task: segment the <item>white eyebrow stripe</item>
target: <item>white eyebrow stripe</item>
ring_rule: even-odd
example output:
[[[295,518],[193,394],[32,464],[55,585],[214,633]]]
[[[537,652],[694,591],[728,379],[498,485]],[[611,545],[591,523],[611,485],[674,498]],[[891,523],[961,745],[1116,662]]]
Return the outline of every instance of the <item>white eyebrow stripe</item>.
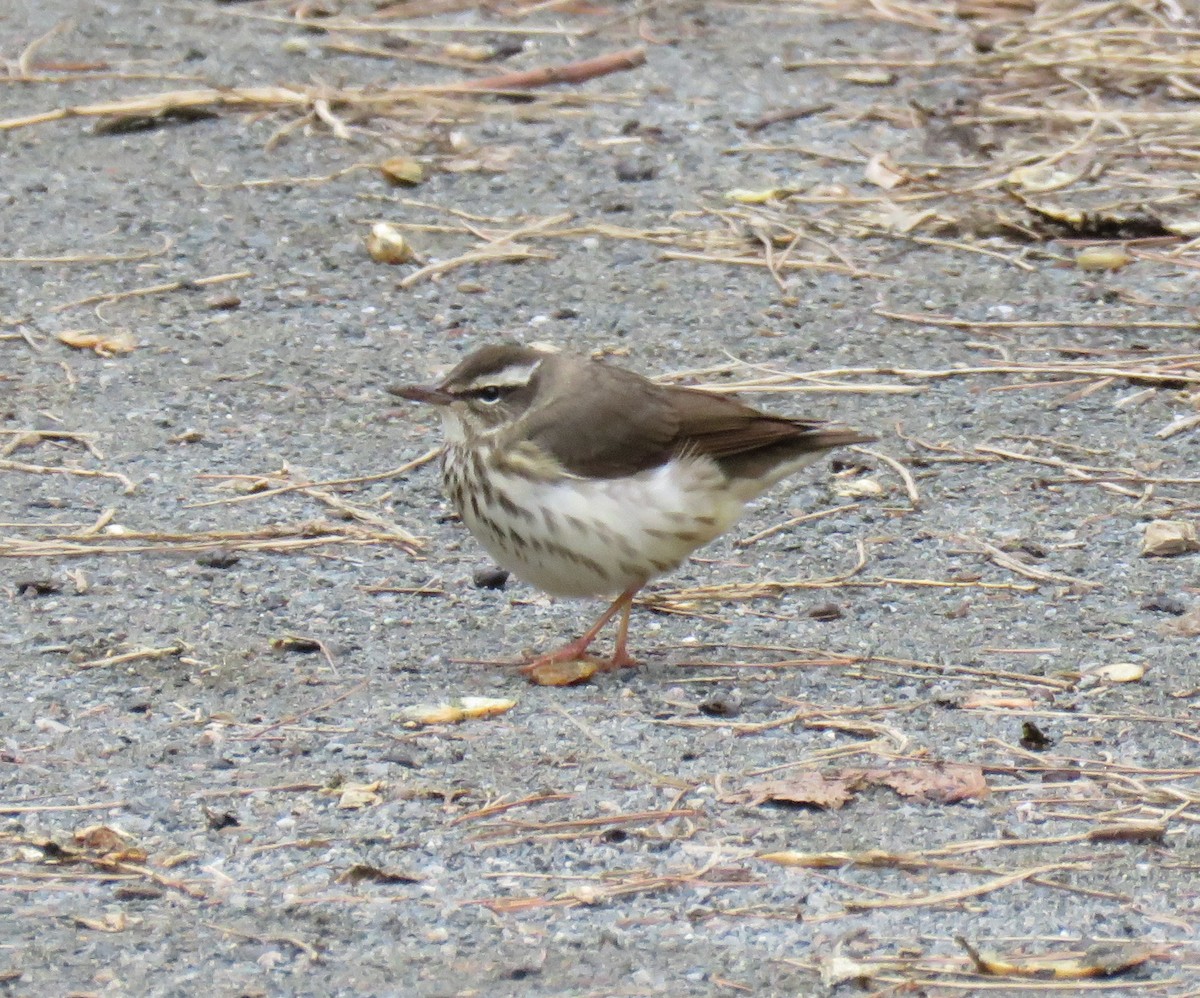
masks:
[[[470,381],[464,388],[468,391],[476,390],[487,387],[512,388],[525,386],[543,361],[539,359],[527,364],[513,364],[494,372],[478,376]]]

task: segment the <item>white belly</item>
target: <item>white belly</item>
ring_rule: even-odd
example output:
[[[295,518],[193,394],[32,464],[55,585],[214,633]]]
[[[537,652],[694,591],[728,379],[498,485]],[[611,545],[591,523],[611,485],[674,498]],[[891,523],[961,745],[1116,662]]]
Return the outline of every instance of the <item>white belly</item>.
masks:
[[[731,495],[724,476],[713,460],[705,457],[688,458],[627,478],[604,480],[567,479],[551,483],[506,474],[494,479],[490,491],[467,485],[468,470],[453,447],[447,453],[444,471],[446,487],[463,521],[501,566],[548,593],[565,596],[586,596],[614,594],[675,569],[692,552],[728,530],[742,513],[746,497]]]

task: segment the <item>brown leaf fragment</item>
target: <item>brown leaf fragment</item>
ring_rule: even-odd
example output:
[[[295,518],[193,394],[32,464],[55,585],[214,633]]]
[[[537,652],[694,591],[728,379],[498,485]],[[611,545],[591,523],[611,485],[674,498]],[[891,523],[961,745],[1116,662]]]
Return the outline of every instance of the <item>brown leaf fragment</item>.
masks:
[[[1117,270],[1132,262],[1133,258],[1122,246],[1089,246],[1078,251],[1075,257],[1075,264],[1077,268],[1084,270]]]
[[[896,165],[886,153],[877,153],[870,158],[864,170],[864,177],[868,182],[885,190],[890,190],[906,182],[908,178]]]
[[[356,884],[364,882],[383,884],[409,884],[420,883],[424,878],[418,875],[400,871],[386,870],[364,863],[356,863],[340,874],[335,880],[339,883]]]
[[[124,931],[128,926],[128,919],[122,911],[108,913],[98,919],[81,916],[75,916],[73,920],[77,926],[107,933],[116,933]]]
[[[800,771],[786,778],[750,784],[735,800],[755,805],[771,802],[837,810],[844,806],[857,791],[867,786],[886,786],[902,796],[940,803],[985,799],[990,794],[981,767],[966,764],[935,763],[911,767],[867,769],[849,768],[823,773],[814,769]]]
[[[425,178],[424,168],[418,161],[410,157],[398,156],[387,159],[379,164],[379,169],[384,178],[393,186],[415,186],[421,184]]]
[[[90,349],[98,355],[106,358],[130,353],[138,348],[138,342],[129,332],[99,333],[88,330],[63,330],[57,334],[57,339],[65,345],[77,349],[85,350]]]
[[[1162,625],[1160,629],[1163,633],[1185,637],[1193,637],[1200,636],[1200,606],[1175,620]]]
[[[111,865],[122,863],[143,863],[149,858],[145,850],[130,844],[130,837],[125,833],[108,826],[96,825],[75,832],[73,838],[92,855],[87,855],[64,849],[50,843],[41,846],[47,858],[65,862],[85,861]]]
[[[120,851],[107,853],[100,857],[100,862],[113,865],[126,863],[143,864],[149,859],[149,854],[142,848],[128,848]]]
[[[1010,958],[981,952],[960,936],[955,939],[967,952],[977,972],[984,975],[1061,980],[1075,980],[1111,977],[1137,967],[1158,955],[1158,948],[1139,943],[1105,943],[1095,944],[1082,953],[1048,954],[1040,956],[1018,955]]]
[[[853,982],[859,989],[865,990],[870,987],[874,978],[882,973],[896,969],[896,965],[889,966],[885,964],[865,963],[837,953],[821,961],[819,966],[822,984],[828,989],[833,989],[842,984]]]
[[[1145,666],[1136,662],[1117,662],[1097,665],[1085,669],[1080,679],[1094,682],[1121,683],[1136,682],[1143,678],[1146,672]]]
[[[981,800],[989,796],[990,792],[981,768],[973,765],[947,763],[892,769],[881,769],[866,771],[865,776],[869,782],[890,787],[902,796],[944,803],[953,803],[965,800]]]
[[[358,809],[378,804],[383,800],[380,791],[385,785],[383,781],[375,781],[369,784],[346,784],[339,788],[331,788],[322,792],[339,796],[337,807],[341,809]]]
[[[785,779],[763,781],[747,787],[748,803],[759,805],[768,801],[779,803],[833,810],[841,809],[851,798],[855,780],[837,777],[828,777],[816,770],[800,771]]]
[[[585,682],[597,672],[602,664],[599,660],[588,658],[573,660],[574,661],[549,663],[526,669],[525,674],[532,684],[544,686],[567,686]]]
[[[117,853],[126,851],[131,840],[130,836],[119,830],[107,825],[93,825],[78,830],[72,834],[74,839],[82,847],[101,853]]]

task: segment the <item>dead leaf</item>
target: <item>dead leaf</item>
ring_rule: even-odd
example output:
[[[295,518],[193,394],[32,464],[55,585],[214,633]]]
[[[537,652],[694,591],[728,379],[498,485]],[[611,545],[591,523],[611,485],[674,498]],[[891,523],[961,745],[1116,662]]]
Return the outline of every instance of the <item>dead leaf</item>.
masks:
[[[885,190],[891,190],[904,183],[909,179],[894,163],[886,153],[877,153],[870,158],[864,170],[864,177],[868,182]]]
[[[597,672],[602,664],[598,659],[582,658],[566,662],[549,663],[524,670],[530,682],[536,685],[549,686],[568,686],[585,682]]]
[[[1140,681],[1144,676],[1146,671],[1145,666],[1140,663],[1130,662],[1121,662],[1119,663],[1110,663],[1094,667],[1085,671],[1084,675],[1109,683],[1124,683]]]
[[[1020,188],[1031,193],[1043,193],[1067,187],[1079,180],[1078,173],[1065,171],[1042,163],[1028,166],[1019,167],[1011,171],[1005,179],[1006,183]]]
[[[1162,625],[1160,629],[1163,633],[1187,637],[1193,637],[1200,636],[1200,608],[1189,611],[1175,620]]]
[[[856,791],[868,786],[886,786],[902,796],[940,803],[954,803],[965,800],[982,800],[990,795],[981,767],[965,764],[935,763],[908,767],[871,769],[849,768],[823,773],[815,769],[800,771],[786,778],[764,781],[750,785],[733,799],[756,805],[769,801],[838,810],[848,802]]]
[[[109,865],[121,863],[144,863],[149,857],[145,850],[131,844],[131,836],[118,829],[102,825],[95,825],[76,831],[73,836],[76,842],[91,853],[88,860]],[[74,860],[82,857],[82,853],[75,853],[55,847],[60,855],[54,857],[47,850],[47,858],[59,858],[64,861]]]
[[[880,482],[872,478],[857,478],[837,481],[833,487],[834,494],[843,498],[859,499],[866,498],[878,498],[886,494],[886,489]]]
[[[400,716],[405,722],[426,725],[457,723],[467,719],[487,718],[503,714],[515,707],[517,703],[515,699],[469,696],[453,699],[447,703],[434,705],[420,704],[403,708],[400,712]]]
[[[347,784],[342,787],[323,791],[327,793],[339,793],[339,799],[337,805],[339,809],[357,809],[375,805],[380,803],[382,798],[379,792],[385,785],[383,781],[376,781],[369,784]]]
[[[63,330],[56,335],[59,341],[68,346],[77,349],[90,349],[100,356],[106,358],[130,353],[139,347],[137,340],[127,331],[111,333],[99,333],[87,330]]]
[[[420,883],[424,878],[418,875],[402,872],[385,870],[368,864],[356,863],[339,875],[335,880],[339,883],[357,884],[364,882],[369,882],[381,884]]]
[[[909,234],[926,223],[939,217],[937,211],[933,209],[915,210],[888,202],[877,211],[864,212],[864,220],[879,226],[885,230],[899,234]]]
[[[1080,250],[1075,257],[1075,264],[1077,268],[1084,270],[1116,270],[1125,266],[1133,261],[1133,257],[1121,246],[1091,246]]]
[[[81,927],[107,933],[116,933],[124,931],[128,926],[128,920],[123,911],[108,912],[101,918],[97,919],[80,916],[75,916],[73,920],[75,924]]]
[[[104,825],[93,825],[78,830],[73,833],[74,840],[82,846],[95,851],[107,853],[120,851],[124,850],[132,839],[128,834],[110,826]]]
[[[415,186],[421,184],[425,178],[425,171],[421,164],[416,160],[409,157],[399,156],[387,159],[379,164],[379,171],[389,183],[395,186]]]
[[[866,771],[865,778],[871,783],[888,786],[902,796],[943,803],[953,803],[970,799],[979,800],[989,796],[990,792],[980,766],[946,763],[891,769],[878,769]]]
[[[750,785],[745,792],[748,796],[748,803],[758,805],[768,801],[834,810],[840,809],[849,801],[857,784],[855,780],[834,776],[829,778],[815,769],[796,773],[785,779],[770,780]]]
[[[866,964],[841,955],[834,955],[821,961],[819,966],[821,981],[826,988],[833,989],[844,983],[854,982],[859,989],[869,988],[872,979],[890,968],[876,964]]]

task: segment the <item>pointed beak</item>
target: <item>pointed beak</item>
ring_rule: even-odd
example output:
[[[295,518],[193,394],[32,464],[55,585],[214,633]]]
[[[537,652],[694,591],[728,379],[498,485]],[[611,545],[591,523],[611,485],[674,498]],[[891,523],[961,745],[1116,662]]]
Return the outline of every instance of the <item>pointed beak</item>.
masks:
[[[454,396],[440,388],[436,387],[416,385],[398,385],[389,387],[385,390],[391,394],[411,401],[442,406],[451,404],[454,400]]]

